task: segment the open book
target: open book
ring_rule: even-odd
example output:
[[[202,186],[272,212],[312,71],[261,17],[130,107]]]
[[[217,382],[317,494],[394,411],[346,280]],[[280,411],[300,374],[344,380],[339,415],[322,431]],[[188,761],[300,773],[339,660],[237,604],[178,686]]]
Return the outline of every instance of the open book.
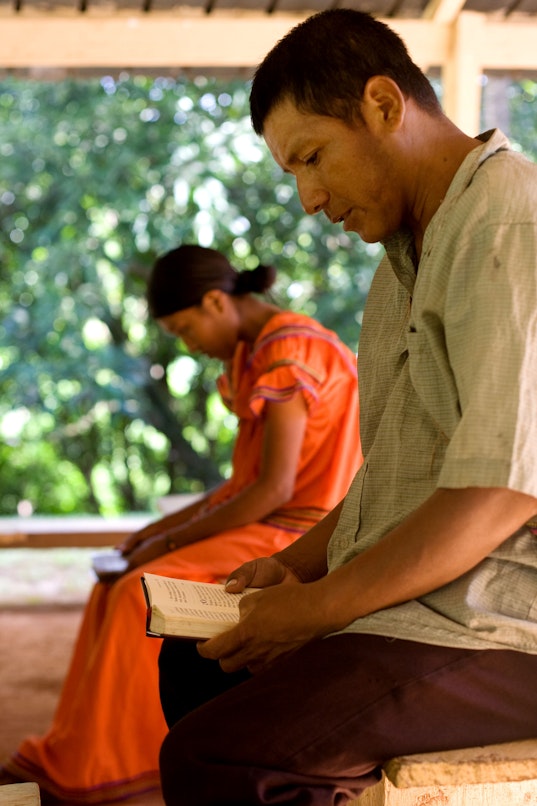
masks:
[[[188,637],[198,639],[209,638],[234,626],[239,621],[239,602],[242,597],[256,589],[249,588],[238,594],[227,593],[223,584],[207,583],[177,579],[149,573],[144,573],[141,579],[147,606],[146,634],[150,636],[165,637]]]

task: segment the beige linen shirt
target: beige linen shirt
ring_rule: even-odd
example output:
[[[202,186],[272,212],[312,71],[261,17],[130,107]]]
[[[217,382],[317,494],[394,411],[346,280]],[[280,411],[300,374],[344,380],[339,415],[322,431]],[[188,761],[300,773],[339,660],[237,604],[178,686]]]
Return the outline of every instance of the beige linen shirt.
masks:
[[[505,137],[497,131],[482,136],[483,142],[466,157],[426,232],[417,272],[411,236],[399,233],[384,244],[387,254],[377,270],[366,305],[358,358],[364,463],[353,482],[328,549],[329,569],[336,568],[378,541],[438,488],[503,487],[537,496],[537,166],[511,150]],[[433,644],[474,648],[512,648],[537,654],[537,536],[524,526],[475,568],[449,584],[418,599],[377,612],[353,622],[344,631],[379,634]]]

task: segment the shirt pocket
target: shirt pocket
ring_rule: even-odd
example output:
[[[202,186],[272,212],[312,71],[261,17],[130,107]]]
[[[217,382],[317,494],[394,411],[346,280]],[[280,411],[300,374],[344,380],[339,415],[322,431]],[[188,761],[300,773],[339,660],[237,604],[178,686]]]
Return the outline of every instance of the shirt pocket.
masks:
[[[449,440],[452,436],[461,418],[461,411],[456,379],[443,338],[443,330],[428,330],[424,328],[420,330],[410,329],[407,335],[408,363],[411,384],[428,417]]]

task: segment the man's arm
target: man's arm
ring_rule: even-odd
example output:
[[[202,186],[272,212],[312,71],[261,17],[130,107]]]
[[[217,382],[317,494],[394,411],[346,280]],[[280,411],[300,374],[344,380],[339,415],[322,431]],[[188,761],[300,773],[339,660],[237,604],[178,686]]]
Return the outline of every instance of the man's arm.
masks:
[[[475,566],[532,517],[537,510],[537,498],[503,488],[466,488],[462,489],[439,489],[417,509],[373,547],[354,557],[351,561],[314,582],[301,585],[277,585],[244,598],[241,603],[241,621],[237,627],[201,645],[200,654],[219,660],[223,669],[230,671],[246,666],[254,670],[311,639],[336,631],[358,618],[421,596],[450,582]]]
[[[530,519],[537,510],[537,498],[503,488],[466,488],[462,489],[439,489],[382,540],[367,551],[355,557],[349,564],[334,571],[332,583],[342,594],[337,597],[327,597],[326,605],[330,611],[328,618],[339,628],[362,616],[421,596],[447,584],[473,568]]]

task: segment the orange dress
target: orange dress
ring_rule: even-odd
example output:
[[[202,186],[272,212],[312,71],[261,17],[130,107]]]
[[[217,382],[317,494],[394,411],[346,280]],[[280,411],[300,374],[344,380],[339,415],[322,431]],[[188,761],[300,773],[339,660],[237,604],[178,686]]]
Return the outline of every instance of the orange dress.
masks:
[[[221,580],[243,562],[283,549],[333,508],[343,497],[362,459],[358,429],[358,396],[354,354],[332,333],[308,317],[285,311],[270,318],[251,350],[240,342],[228,375],[218,381],[223,399],[238,416],[239,426],[233,454],[232,475],[209,499],[209,507],[216,506],[254,481],[259,471],[263,436],[263,411],[267,401],[284,401],[298,393],[304,395],[308,416],[292,501],[260,522],[228,530],[171,552],[125,575],[113,585],[96,583],[87,604],[71,664],[50,730],[42,737],[27,737],[5,767],[23,780],[35,780],[45,789],[71,803],[100,803],[153,789],[159,786],[158,753],[167,730],[159,702],[157,661],[161,640],[145,636],[145,604],[140,581],[142,571],[182,578],[209,581]]]

